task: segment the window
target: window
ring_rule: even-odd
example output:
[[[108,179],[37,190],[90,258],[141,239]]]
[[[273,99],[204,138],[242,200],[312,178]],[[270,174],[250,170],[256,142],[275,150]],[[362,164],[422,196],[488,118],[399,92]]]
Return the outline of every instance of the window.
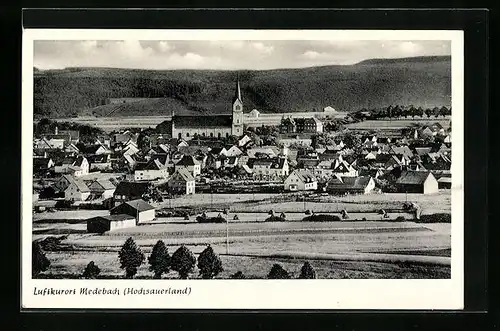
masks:
[[[240,110],[240,106],[238,105],[236,105],[235,108],[235,110]]]
[[[186,132],[186,137],[189,137],[190,136],[189,131],[187,134]]]
[[[205,131],[204,133],[203,131],[202,136],[205,137],[206,135]]]
[[[213,137],[213,133],[210,133],[210,137]]]
[[[181,139],[182,138],[182,134],[180,131],[178,134],[178,139]]]
[[[226,132],[226,138],[230,137],[229,136],[229,133]]]
[[[221,138],[221,133],[219,131],[218,136],[218,138]]]

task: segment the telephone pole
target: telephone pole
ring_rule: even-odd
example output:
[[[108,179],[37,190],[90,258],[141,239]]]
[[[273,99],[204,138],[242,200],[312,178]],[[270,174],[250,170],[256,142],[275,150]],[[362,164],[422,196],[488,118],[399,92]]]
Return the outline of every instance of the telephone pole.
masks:
[[[226,255],[228,255],[228,250],[229,242],[228,235],[229,237],[228,233],[228,229],[229,217],[227,217],[226,220]]]

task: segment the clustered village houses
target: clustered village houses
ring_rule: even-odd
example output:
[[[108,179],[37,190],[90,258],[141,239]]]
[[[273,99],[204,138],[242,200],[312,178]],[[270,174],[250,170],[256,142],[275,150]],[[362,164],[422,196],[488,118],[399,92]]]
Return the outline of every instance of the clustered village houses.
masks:
[[[276,128],[277,138],[271,141],[254,130],[244,127],[243,102],[238,81],[232,103],[232,115],[190,116],[172,115],[168,133],[149,133],[129,130],[96,135],[94,141],[81,142],[79,130],[59,130],[35,136],[33,143],[33,167],[34,185],[34,199],[57,199],[75,203],[102,203],[111,211],[109,216],[96,218],[89,222],[89,232],[98,229],[111,229],[118,224],[131,224],[154,218],[154,209],[150,204],[152,187],[165,199],[181,195],[193,195],[217,187],[218,193],[244,182],[272,184],[283,192],[321,192],[333,195],[407,192],[411,193],[432,194],[441,189],[449,189],[451,185],[451,129],[444,129],[439,123],[403,129],[396,135],[384,135],[383,129],[377,134],[366,135],[356,132],[325,132],[325,125],[317,117],[301,118],[284,117]],[[112,173],[120,175],[104,179],[91,177],[93,173]],[[332,136],[325,142],[318,142],[318,137]],[[241,184],[241,192],[245,193],[245,186]]]

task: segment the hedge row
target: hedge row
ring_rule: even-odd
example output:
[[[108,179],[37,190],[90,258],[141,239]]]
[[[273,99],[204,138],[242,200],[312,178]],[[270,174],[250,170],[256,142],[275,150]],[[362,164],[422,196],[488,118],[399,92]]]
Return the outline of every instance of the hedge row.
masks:
[[[451,223],[451,214],[447,213],[438,213],[434,214],[426,215],[421,215],[420,220],[417,220],[417,222],[422,223]]]

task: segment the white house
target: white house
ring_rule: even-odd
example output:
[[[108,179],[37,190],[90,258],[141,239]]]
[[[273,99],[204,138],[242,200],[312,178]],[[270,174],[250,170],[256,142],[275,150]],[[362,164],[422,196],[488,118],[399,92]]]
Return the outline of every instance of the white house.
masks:
[[[324,131],[324,127],[323,122],[318,119],[314,117],[313,118],[313,119],[316,124],[316,132],[321,133]]]
[[[65,190],[64,189],[64,194],[65,200],[72,201],[84,201],[88,199],[91,193],[91,191],[84,181],[70,176],[65,177],[69,180],[69,184]]]
[[[109,180],[99,179],[91,181],[87,184],[87,185],[90,190],[92,195],[93,195],[97,198],[106,199],[113,197],[114,191],[115,193],[116,187]]]
[[[253,109],[248,115],[250,116],[248,117],[258,118],[260,116],[260,112],[256,109]]]
[[[137,164],[134,171],[134,179],[137,181],[141,181],[146,180],[148,181],[160,179],[164,179],[168,178],[168,168],[164,165],[157,159],[152,159],[151,161]]]
[[[314,175],[309,170],[305,169],[296,169],[285,179],[284,186],[285,191],[296,191],[313,190],[317,190],[317,181]]]
[[[139,150],[136,144],[131,141],[129,141],[125,147],[123,149],[123,155],[134,155],[139,152]]]
[[[39,149],[64,149],[65,141],[64,139],[59,139],[53,138],[49,139],[45,138],[42,138],[42,139],[35,141],[35,145],[34,148]]]
[[[252,166],[252,172],[254,176],[266,177],[271,178],[275,178],[284,177],[289,175],[289,167],[288,163],[287,158],[281,157],[275,158],[268,158],[249,160]]]
[[[192,175],[194,177],[195,177],[201,174],[201,165],[199,161],[197,160],[192,156],[188,155],[184,155],[181,160],[178,161],[175,165],[175,170],[184,169],[188,170]]]
[[[239,139],[238,144],[239,147],[242,147],[246,145],[253,140],[246,134],[244,135]]]
[[[181,168],[176,170],[174,174],[169,179],[167,184],[168,186],[169,192],[176,194],[195,194],[195,180],[191,173],[185,168]]]
[[[225,156],[230,157],[235,156],[239,156],[243,154],[243,153],[237,146],[233,146],[229,148],[225,154]]]

